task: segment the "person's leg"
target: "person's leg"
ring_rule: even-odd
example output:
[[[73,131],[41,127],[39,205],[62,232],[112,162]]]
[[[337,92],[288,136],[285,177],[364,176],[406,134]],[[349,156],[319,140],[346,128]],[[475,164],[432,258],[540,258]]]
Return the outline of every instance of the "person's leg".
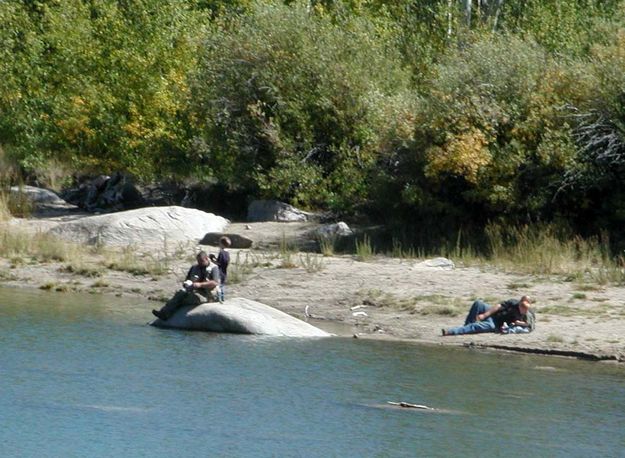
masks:
[[[202,302],[201,297],[198,293],[190,292],[180,290],[162,307],[157,315],[161,318],[165,320],[169,319],[179,308],[184,306],[191,305],[198,305]]]
[[[444,330],[444,335],[458,335],[491,332],[495,332],[495,325],[493,319],[489,317],[485,320],[477,322],[470,323],[462,326],[451,328]]]
[[[469,324],[473,323],[477,321],[477,315],[485,312],[491,307],[484,302],[480,300],[476,300],[472,305],[470,310],[465,320],[465,326]]]

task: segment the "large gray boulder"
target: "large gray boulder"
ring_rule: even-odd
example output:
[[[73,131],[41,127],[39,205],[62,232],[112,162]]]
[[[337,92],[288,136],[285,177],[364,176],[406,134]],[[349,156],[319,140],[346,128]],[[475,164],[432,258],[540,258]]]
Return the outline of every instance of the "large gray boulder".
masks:
[[[15,197],[23,196],[29,200],[32,203],[33,209],[36,213],[60,213],[77,211],[78,207],[67,202],[61,198],[54,192],[43,188],[25,185],[26,186],[12,186],[10,189],[10,193]]]
[[[60,224],[49,231],[54,235],[79,243],[94,244],[99,244],[107,246],[150,245],[174,242],[198,242],[208,232],[222,232],[229,223],[228,219],[198,210],[174,206],[166,207],[152,207],[87,217]]]
[[[327,337],[329,334],[307,323],[262,303],[242,298],[233,298],[220,303],[207,303],[192,307],[184,307],[180,309],[166,321],[157,319],[150,323],[155,327],[218,332],[297,337]]]
[[[286,203],[273,200],[257,200],[250,203],[248,207],[247,220],[251,222],[275,221],[282,222],[303,222],[315,219],[318,215],[300,210]]]
[[[63,195],[69,201],[90,212],[99,212],[99,213],[141,208],[146,206],[146,201],[139,190],[136,186],[132,177],[123,173],[117,172],[111,176],[101,175],[96,177],[88,182],[82,183],[78,188],[66,190]]]

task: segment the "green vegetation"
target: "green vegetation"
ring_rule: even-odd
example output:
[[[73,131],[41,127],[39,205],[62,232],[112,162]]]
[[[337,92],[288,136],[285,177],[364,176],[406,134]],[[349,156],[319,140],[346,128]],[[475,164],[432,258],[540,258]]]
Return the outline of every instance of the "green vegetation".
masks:
[[[308,253],[304,253],[299,255],[300,265],[309,273],[314,273],[323,270],[324,266],[323,256],[315,254]]]
[[[375,253],[375,251],[371,243],[369,236],[366,233],[361,240],[355,239],[355,247],[356,259],[359,261],[367,261],[371,259]]]
[[[399,297],[390,292],[385,292],[378,289],[369,289],[371,290],[359,291],[357,295],[359,304],[363,304],[374,307],[385,307],[408,311],[411,313],[418,313],[426,315],[457,316],[466,312],[466,300],[437,294],[406,297]]]
[[[156,179],[197,180],[238,196],[275,198],[310,209],[328,210],[397,228],[392,247],[383,248],[400,258],[428,255],[432,251],[469,262],[482,256],[495,261],[513,258],[515,269],[545,275],[570,270],[574,259],[575,277],[600,282],[625,282],[620,255],[625,247],[625,181],[625,0],[537,0],[499,2],[343,0],[103,0],[15,1],[0,2],[0,218],[29,214],[27,201],[7,193],[8,185],[34,182],[57,189],[81,175],[126,171],[145,181]],[[133,271],[131,259],[113,266]],[[321,253],[332,253],[335,247],[323,243]]]
[[[560,336],[552,334],[551,333],[548,337],[547,335],[547,342],[556,343],[562,343],[564,342],[564,338]]]

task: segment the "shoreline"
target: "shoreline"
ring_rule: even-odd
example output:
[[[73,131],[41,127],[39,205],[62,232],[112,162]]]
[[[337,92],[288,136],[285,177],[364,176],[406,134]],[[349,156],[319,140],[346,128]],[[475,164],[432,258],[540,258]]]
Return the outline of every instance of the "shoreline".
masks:
[[[311,227],[310,223],[233,223],[227,231],[252,236],[263,248],[259,250],[231,250],[231,268],[237,265],[242,272],[237,282],[227,285],[226,297],[245,297],[268,305],[305,321],[309,320],[322,329],[341,328],[340,336],[380,340],[397,340],[417,343],[567,357],[593,361],[625,362],[625,287],[606,285],[585,285],[562,279],[502,272],[490,266],[462,266],[449,270],[421,267],[418,259],[405,259],[377,256],[362,262],[349,255],[322,256],[318,254],[291,252],[293,265],[284,266],[284,254],[280,254],[276,244],[284,235],[299,240]],[[173,294],[186,272],[195,251],[201,248],[216,253],[216,247],[191,244],[170,262],[166,271],[153,275],[103,268],[97,254],[80,260],[79,264],[100,263],[97,275],[79,269],[65,262],[40,262],[33,259],[0,259],[0,286],[128,297],[139,297],[161,303]],[[492,333],[441,337],[440,329],[461,324],[472,301],[478,297],[491,304],[525,294],[533,296],[537,319],[537,329],[529,334],[504,335]],[[15,229],[36,232],[37,228],[48,228],[51,222],[33,219],[9,222]],[[306,258],[313,256],[319,265],[315,269],[305,268]],[[150,310],[156,306],[145,309],[146,318],[151,318]],[[148,251],[150,247],[139,247]]]

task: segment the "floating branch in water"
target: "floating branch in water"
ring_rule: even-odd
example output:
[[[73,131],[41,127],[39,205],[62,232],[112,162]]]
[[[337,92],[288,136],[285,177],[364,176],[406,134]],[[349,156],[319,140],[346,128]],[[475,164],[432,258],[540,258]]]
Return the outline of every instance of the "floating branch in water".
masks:
[[[415,404],[404,402],[403,401],[397,402],[391,401],[387,401],[388,404],[397,406],[405,408],[412,408],[426,410],[436,410],[433,408],[425,405]]]

